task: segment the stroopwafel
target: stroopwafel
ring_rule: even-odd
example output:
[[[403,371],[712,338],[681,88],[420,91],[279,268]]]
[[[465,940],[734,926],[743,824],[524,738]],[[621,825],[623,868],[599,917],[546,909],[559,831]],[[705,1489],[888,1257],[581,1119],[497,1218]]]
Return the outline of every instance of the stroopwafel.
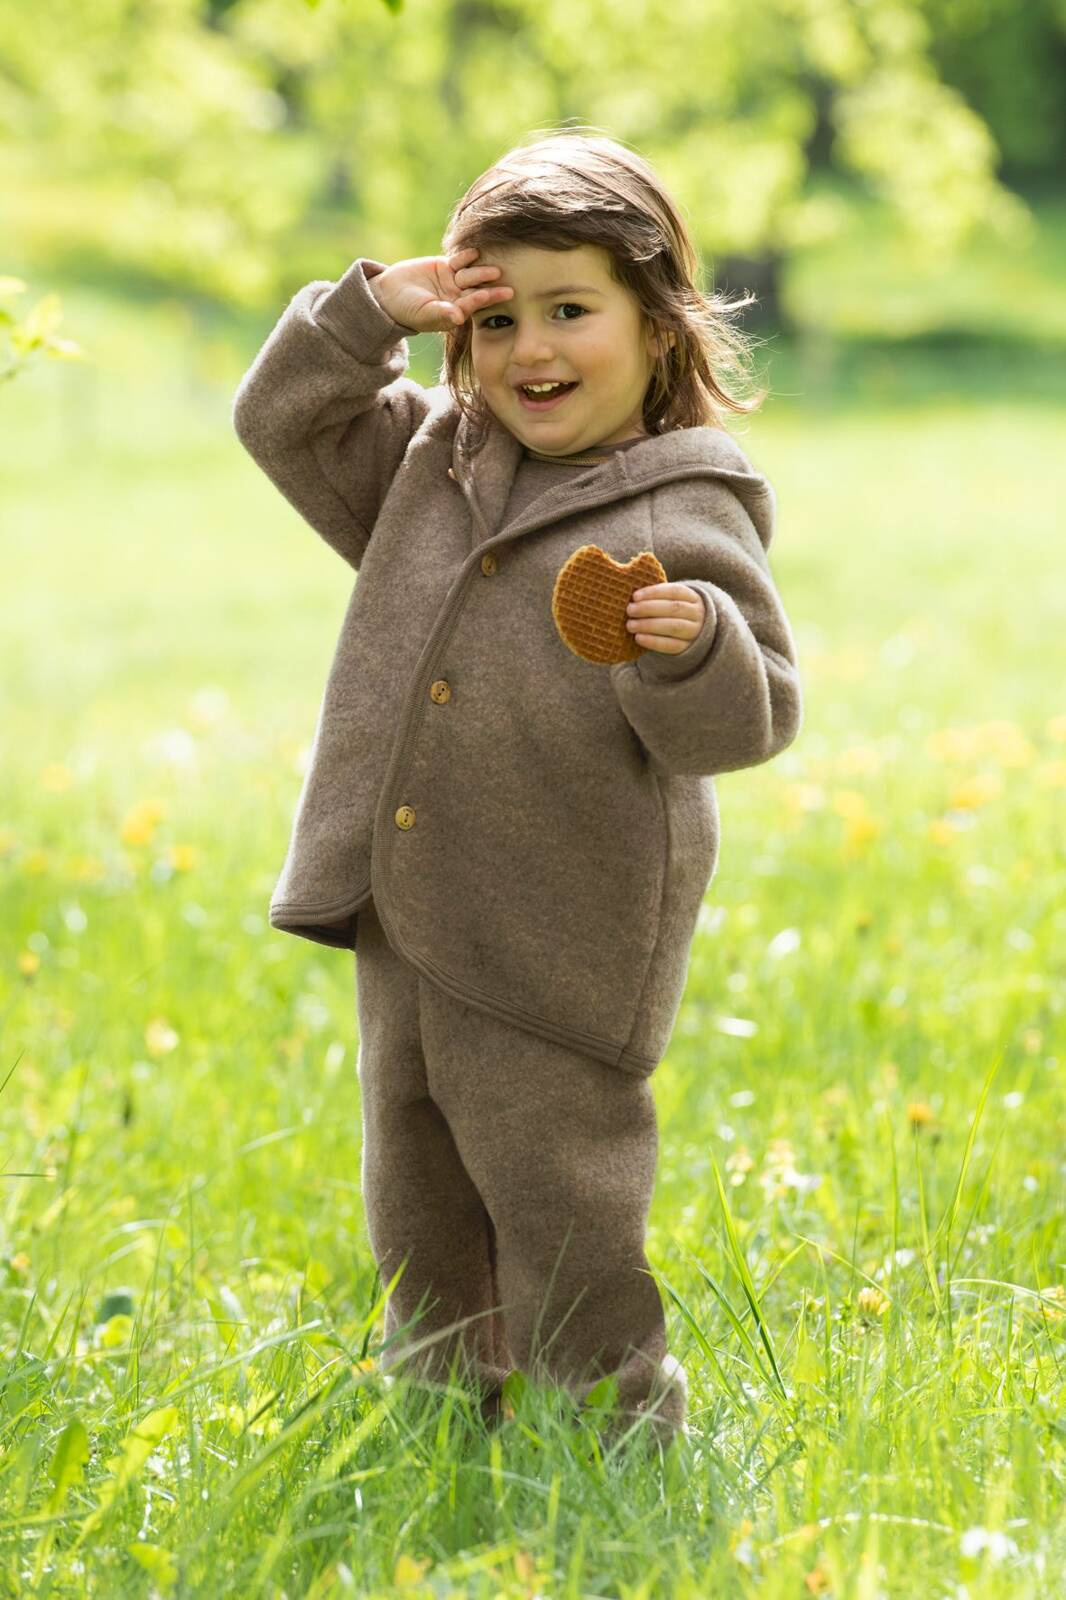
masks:
[[[552,617],[562,640],[572,652],[592,663],[609,664],[635,659],[645,652],[627,628],[627,606],[635,589],[667,581],[666,572],[652,551],[642,551],[622,566],[597,546],[589,543],[574,550],[557,574],[552,595]]]

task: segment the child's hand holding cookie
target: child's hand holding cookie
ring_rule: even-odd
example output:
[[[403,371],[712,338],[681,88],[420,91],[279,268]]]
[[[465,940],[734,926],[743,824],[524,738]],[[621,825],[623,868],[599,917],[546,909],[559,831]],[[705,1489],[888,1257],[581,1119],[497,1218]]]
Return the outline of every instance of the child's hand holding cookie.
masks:
[[[627,628],[641,647],[664,654],[678,654],[684,651],[701,630],[707,608],[700,592],[681,582],[652,584],[635,591],[627,607]]]

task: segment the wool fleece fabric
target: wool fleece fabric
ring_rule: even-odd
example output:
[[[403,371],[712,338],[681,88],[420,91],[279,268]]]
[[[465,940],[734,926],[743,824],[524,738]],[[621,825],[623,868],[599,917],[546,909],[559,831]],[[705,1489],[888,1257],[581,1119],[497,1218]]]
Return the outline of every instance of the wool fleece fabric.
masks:
[[[566,1388],[583,1408],[600,1379],[614,1376],[619,1415],[603,1422],[606,1439],[643,1421],[664,1444],[684,1429],[689,1381],[682,1365],[668,1353],[664,1309],[643,1248],[659,1150],[653,1085],[455,1000],[408,967],[385,940],[372,899],[360,912],[358,935],[359,1076],[362,1112],[362,1189],[371,1244],[383,1284],[402,1272],[386,1303],[380,1366],[440,1382],[457,1354],[487,1422],[499,1422],[504,1380],[516,1367],[537,1382]]]
[[[699,907],[716,869],[720,834],[714,775],[767,762],[797,737],[803,713],[794,639],[768,566],[776,495],[726,430],[707,425],[650,436],[549,487],[506,516],[525,446],[495,418],[478,427],[443,385],[427,388],[406,377],[408,329],[388,316],[368,286],[386,264],[360,256],[336,282],[315,281],[296,292],[238,387],[232,423],[244,447],[319,535],[357,572],[325,690],[284,864],[268,908],[272,927],[324,944],[355,950],[358,913],[372,901],[389,946],[415,971],[453,999],[642,1078],[664,1056],[679,1009]],[[706,602],[702,630],[681,653],[643,651],[638,659],[603,667],[575,656],[560,639],[550,611],[555,575],[575,549],[591,542],[621,564],[652,549],[670,580],[688,583]]]

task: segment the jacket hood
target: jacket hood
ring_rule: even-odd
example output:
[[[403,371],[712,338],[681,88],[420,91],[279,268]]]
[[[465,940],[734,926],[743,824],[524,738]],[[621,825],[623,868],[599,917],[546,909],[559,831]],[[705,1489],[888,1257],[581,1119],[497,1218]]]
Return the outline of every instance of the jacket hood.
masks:
[[[753,523],[765,551],[770,548],[775,527],[776,495],[769,481],[754,468],[731,434],[719,427],[699,426],[651,436],[628,449],[614,452],[601,466],[593,469],[597,503],[624,498],[669,481],[705,477],[723,481],[740,500]],[[452,451],[452,468],[464,491],[475,495],[487,528],[498,528],[524,448],[522,442],[491,414],[483,426],[457,408],[458,416]],[[539,496],[535,503],[536,525],[564,514],[575,501],[575,484],[569,480]],[[532,515],[513,524],[514,529],[534,525]]]

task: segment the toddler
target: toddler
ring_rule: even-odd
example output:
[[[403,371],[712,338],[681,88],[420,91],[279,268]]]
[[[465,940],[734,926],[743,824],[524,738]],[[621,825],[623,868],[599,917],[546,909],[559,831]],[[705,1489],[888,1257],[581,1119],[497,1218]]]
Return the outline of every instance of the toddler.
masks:
[[[803,715],[794,641],[768,566],[775,494],[722,424],[723,413],[752,409],[719,383],[745,349],[723,303],[697,288],[697,257],[681,215],[648,162],[613,139],[572,129],[521,143],[474,183],[451,213],[441,253],[387,264],[360,256],[336,282],[314,281],[295,294],[237,390],[233,424],[246,449],[314,529],[357,574],[322,702],[285,862],[269,907],[272,927],[356,953],[363,1192],[373,1256],[390,1291],[385,1323],[388,1362],[432,1377],[463,1368],[492,1420],[506,1373],[515,1367],[584,1399],[605,1378],[625,1427],[642,1417],[667,1442],[685,1428],[687,1375],[667,1350],[663,1306],[643,1250],[659,1143],[650,1076],[665,1052],[680,1004],[698,911],[717,864],[719,827],[713,775],[768,761],[796,737]],[[595,544],[619,565],[651,550],[668,578],[635,590],[628,609],[636,656],[604,667],[571,653],[552,621],[555,574],[581,544]],[[441,383],[428,389],[405,376],[409,333],[443,333]]]

